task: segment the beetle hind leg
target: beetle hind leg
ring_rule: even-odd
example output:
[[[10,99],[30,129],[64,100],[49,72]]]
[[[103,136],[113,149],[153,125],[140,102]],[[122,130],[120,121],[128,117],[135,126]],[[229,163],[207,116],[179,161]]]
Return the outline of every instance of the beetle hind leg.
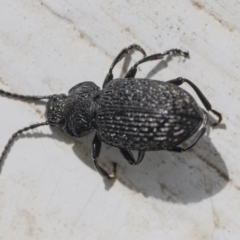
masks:
[[[107,83],[108,83],[113,79],[113,75],[112,73],[113,69],[117,63],[123,59],[131,50],[135,50],[141,52],[145,58],[146,54],[143,48],[140,46],[136,44],[133,44],[128,47],[123,49],[117,56],[114,60],[105,79],[103,84],[103,88],[105,87]]]
[[[216,126],[220,124],[222,120],[222,116],[221,113],[217,112],[216,110],[212,109],[212,107],[210,103],[197,86],[189,80],[184,78],[178,77],[180,78],[173,79],[166,82],[171,83],[175,85],[179,86],[185,82],[189,84],[193,89],[196,93],[207,110],[212,112],[212,113],[218,117],[218,119],[214,124],[213,122],[212,126]]]
[[[200,139],[204,134],[206,130],[206,128],[202,128],[198,133],[196,137],[192,143],[192,145],[191,143],[188,147],[184,148],[180,147],[174,147],[166,150],[168,150],[168,151],[183,152],[188,150],[194,146]]]
[[[206,131],[208,122],[208,116],[206,112],[204,111],[203,110],[204,114],[204,118],[203,123],[201,128],[198,132],[193,140],[193,141],[189,146],[185,148],[179,147],[178,146],[176,147],[166,149],[166,150],[171,151],[179,152],[183,152],[188,150],[194,146],[195,146],[198,141],[199,141]]]

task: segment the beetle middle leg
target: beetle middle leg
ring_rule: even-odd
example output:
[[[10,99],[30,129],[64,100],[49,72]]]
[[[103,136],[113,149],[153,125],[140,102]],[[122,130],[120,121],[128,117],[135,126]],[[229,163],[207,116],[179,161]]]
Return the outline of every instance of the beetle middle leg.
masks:
[[[187,52],[185,52],[179,49],[171,49],[169,50],[168,50],[163,53],[154,54],[146,57],[140,60],[134,64],[132,68],[128,71],[125,77],[126,78],[134,78],[137,72],[137,66],[145,62],[156,60],[162,59],[163,57],[172,53],[173,53],[181,55],[185,57],[189,57],[189,53]]]
[[[94,164],[97,170],[100,174],[100,175],[109,179],[114,179],[116,174],[116,163],[113,163],[113,171],[112,175],[110,175],[101,167],[100,166],[97,161],[100,154],[101,148],[101,141],[97,135],[96,133],[92,143],[92,155],[94,162]]]
[[[122,149],[122,147],[120,150],[124,158],[132,165],[136,165],[140,163],[143,159],[145,155],[145,151],[139,151],[138,153],[138,157],[136,161],[131,151],[126,149]]]
[[[178,77],[180,78],[173,79],[166,82],[174,84],[178,86],[179,86],[185,82],[189,84],[194,90],[207,110],[210,111],[218,117],[218,121],[212,124],[212,126],[215,126],[221,123],[222,117],[220,113],[213,109],[211,105],[207,99],[196,85],[189,80],[184,78]]]
[[[106,84],[110,82],[113,78],[113,74],[112,73],[113,69],[117,63],[123,59],[128,53],[129,55],[130,50],[135,49],[133,50],[140,51],[143,55],[145,58],[146,54],[143,48],[140,46],[136,44],[133,44],[128,47],[123,49],[117,56],[114,60],[105,79],[103,84],[103,88],[104,88]]]

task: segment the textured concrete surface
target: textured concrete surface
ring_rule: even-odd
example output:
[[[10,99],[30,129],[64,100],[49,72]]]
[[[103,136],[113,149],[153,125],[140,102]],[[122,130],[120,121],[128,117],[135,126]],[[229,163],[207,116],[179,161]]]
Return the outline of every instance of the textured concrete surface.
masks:
[[[23,135],[15,142],[7,156],[0,178],[0,239],[134,239],[147,239],[190,240],[194,239],[233,240],[240,238],[240,161],[239,157],[240,103],[240,4],[239,0],[227,1],[222,0],[214,1],[195,0],[169,1],[101,1],[53,0],[33,1],[29,0],[0,0],[0,89],[25,94],[44,94],[65,93],[74,85],[83,81],[92,81],[101,86],[110,65],[121,49],[133,43],[139,43],[149,55],[175,47],[190,51],[191,58],[186,60],[181,57],[175,57],[159,62],[150,62],[140,66],[137,77],[145,77],[162,80],[168,80],[181,76],[192,80],[205,94],[215,109],[223,113],[223,123],[215,129],[210,128],[208,132],[196,146],[188,152],[180,154],[162,151],[148,152],[143,162],[137,166],[129,166],[119,153],[118,149],[104,145],[100,158],[102,166],[110,171],[112,159],[118,163],[117,181],[112,182],[103,180],[95,170],[91,159],[90,148],[93,134],[77,141],[52,128],[42,127]],[[1,119],[0,149],[2,149],[13,132],[30,124],[44,121],[45,105],[18,101],[0,96]],[[114,73],[116,77],[123,76],[127,68],[141,57],[141,53],[135,53],[116,67]],[[183,87],[197,97],[189,87],[185,85]]]

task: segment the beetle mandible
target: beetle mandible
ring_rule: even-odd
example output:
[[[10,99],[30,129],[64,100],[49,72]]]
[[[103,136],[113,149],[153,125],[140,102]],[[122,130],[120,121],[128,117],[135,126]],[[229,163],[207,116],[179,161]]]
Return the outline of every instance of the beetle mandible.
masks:
[[[171,49],[162,53],[147,56],[142,47],[136,44],[133,44],[128,47],[123,49],[114,60],[104,81],[102,90],[92,82],[83,82],[78,84],[69,90],[68,95],[63,94],[46,96],[29,96],[16,94],[0,90],[0,94],[24,100],[33,100],[48,99],[46,115],[48,121],[31,125],[18,131],[12,135],[4,149],[0,158],[0,167],[8,150],[16,137],[21,133],[37,127],[45,125],[56,126],[60,128],[69,135],[76,138],[82,137],[95,130],[96,130],[95,136],[92,143],[92,155],[96,169],[102,176],[110,179],[115,178],[116,164],[113,163],[113,172],[110,174],[99,165],[98,160],[101,149],[101,142],[114,146],[119,148],[123,156],[130,164],[135,165],[139,164],[143,159],[146,151],[155,150],[165,150],[177,152],[182,152],[192,148],[205,133],[208,120],[208,113],[200,107],[189,93],[179,87],[184,82],[189,84],[197,94],[207,111],[210,111],[219,118],[212,126],[218,125],[222,119],[221,114],[212,108],[210,103],[196,85],[189,80],[181,77],[165,82],[161,81],[147,79],[135,78],[137,71],[137,66],[148,61],[163,59],[166,55],[177,54],[186,57],[190,54],[179,49]],[[114,79],[112,72],[116,64],[126,56],[132,50],[140,51],[143,54],[143,58],[135,63],[123,78]],[[195,134],[195,136],[191,144],[185,148],[178,146]],[[138,150],[138,155],[137,160],[133,155],[131,150]]]

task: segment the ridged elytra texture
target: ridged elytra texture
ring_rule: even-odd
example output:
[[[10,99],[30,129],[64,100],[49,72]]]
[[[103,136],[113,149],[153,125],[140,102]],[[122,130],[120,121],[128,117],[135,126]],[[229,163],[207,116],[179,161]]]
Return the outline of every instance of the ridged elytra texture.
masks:
[[[203,121],[203,110],[200,108],[191,95],[184,90],[170,83],[162,82],[157,80],[139,79],[116,79],[111,81],[109,85],[100,92],[97,100],[96,121],[98,135],[103,142],[113,146],[134,150],[159,150],[173,147],[183,142],[195,133],[199,128]]]

